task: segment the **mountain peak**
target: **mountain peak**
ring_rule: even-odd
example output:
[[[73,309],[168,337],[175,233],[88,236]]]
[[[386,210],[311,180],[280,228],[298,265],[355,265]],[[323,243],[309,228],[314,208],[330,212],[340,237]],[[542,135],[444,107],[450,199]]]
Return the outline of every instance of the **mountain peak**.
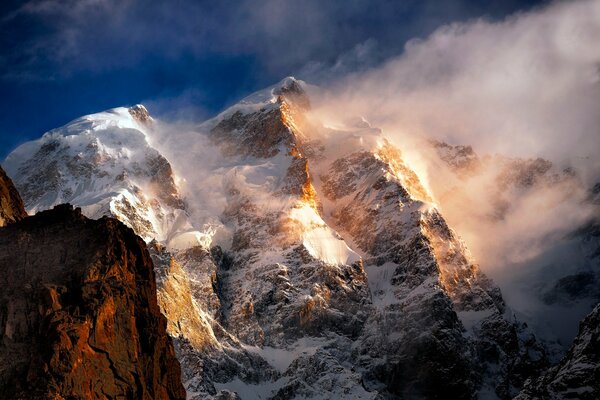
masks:
[[[305,83],[301,81],[297,80],[293,77],[287,77],[279,83],[275,89],[273,90],[273,94],[278,95],[278,100],[281,104],[283,98],[304,109],[310,108],[310,102],[307,94],[304,87]]]
[[[141,104],[137,104],[133,106],[128,108],[129,113],[133,118],[139,122],[143,123],[147,123],[152,121],[153,120],[145,106]]]

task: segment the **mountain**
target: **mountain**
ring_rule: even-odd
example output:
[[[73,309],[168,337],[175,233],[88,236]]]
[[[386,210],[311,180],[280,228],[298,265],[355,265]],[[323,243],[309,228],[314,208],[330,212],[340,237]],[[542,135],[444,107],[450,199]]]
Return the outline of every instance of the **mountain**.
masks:
[[[0,168],[0,227],[19,221],[27,216],[22,199],[21,198],[12,181],[8,177],[2,168]]]
[[[495,237],[495,241],[481,241],[486,245],[478,249],[478,253],[491,255],[486,264],[495,265],[500,286],[512,289],[504,294],[518,309],[519,314],[546,340],[557,340],[560,354],[566,351],[577,332],[577,324],[600,300],[598,285],[600,281],[600,203],[597,198],[600,186],[596,184],[589,188],[576,169],[558,165],[541,158],[528,159],[493,155],[479,155],[471,146],[453,145],[438,141],[423,142],[423,149],[428,149],[431,170],[436,172],[429,181],[442,209],[462,233],[474,232],[478,235],[483,232]],[[478,243],[477,236],[469,242]],[[510,257],[505,255],[510,248]]]
[[[81,211],[68,205],[62,205],[26,218],[18,194],[13,190],[1,191],[2,215],[19,215],[19,219],[0,229],[0,269],[2,273],[0,290],[0,399],[94,398],[185,399],[185,392],[181,382],[180,367],[170,338],[166,332],[166,319],[161,315],[156,299],[156,289],[153,266],[144,242],[131,230],[115,219],[105,218],[95,221],[82,216]],[[11,188],[12,184],[0,169],[1,188]]]
[[[359,119],[337,128],[327,127],[310,117],[312,87],[292,77],[248,97],[200,125],[170,127],[152,119],[142,106],[121,108],[81,118],[15,150],[4,163],[31,212],[68,200],[89,216],[111,215],[122,220],[146,240],[156,271],[159,305],[168,319],[167,330],[173,338],[189,399],[270,398],[345,398],[368,399],[403,398],[507,399],[517,395],[526,380],[536,376],[548,366],[545,348],[507,306],[497,285],[483,274],[456,232],[452,229],[419,176],[380,130]],[[473,160],[467,147],[458,166],[466,171]]]
[[[16,183],[30,213],[64,203],[72,203],[82,208],[84,214],[91,218],[97,218],[104,215],[116,217],[131,227],[144,239],[170,240],[178,233],[172,230],[185,222],[180,220],[184,205],[177,192],[170,165],[162,155],[148,144],[145,134],[153,120],[142,105],[127,109],[120,108],[84,117],[74,121],[65,127],[48,132],[41,139],[24,144],[9,155],[3,165]]]
[[[560,363],[547,371],[540,378],[528,381],[522,393],[515,400],[575,398],[583,400],[599,399],[600,393],[600,305],[597,305],[591,313],[580,323],[579,332],[570,350]]]

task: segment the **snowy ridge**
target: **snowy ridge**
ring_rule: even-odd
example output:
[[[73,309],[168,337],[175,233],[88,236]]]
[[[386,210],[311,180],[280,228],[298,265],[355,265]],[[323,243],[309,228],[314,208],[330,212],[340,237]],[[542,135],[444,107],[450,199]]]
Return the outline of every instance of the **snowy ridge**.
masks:
[[[153,127],[151,118],[143,106],[139,105],[129,108],[118,108],[82,117],[62,127],[46,133],[41,139],[22,145],[8,156],[4,164],[26,199],[26,206],[30,213],[50,208],[57,204],[71,203],[81,207],[84,214],[92,218],[108,215],[115,216],[131,227],[147,241],[154,239],[167,242],[173,240],[178,246],[191,240],[180,238],[179,234],[202,236],[190,232],[191,226],[186,220],[184,206],[175,183],[170,164],[158,151],[150,146],[147,139]]]

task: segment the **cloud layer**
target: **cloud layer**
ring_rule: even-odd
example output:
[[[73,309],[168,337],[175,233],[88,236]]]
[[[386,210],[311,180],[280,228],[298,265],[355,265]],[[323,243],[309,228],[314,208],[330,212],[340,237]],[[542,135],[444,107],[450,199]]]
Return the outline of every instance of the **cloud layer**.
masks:
[[[541,281],[531,276],[543,269],[545,284],[586,266],[576,245],[567,245],[565,236],[584,222],[595,211],[586,203],[587,189],[600,180],[600,47],[597,43],[600,33],[600,0],[561,2],[494,22],[483,19],[443,26],[426,39],[409,41],[403,54],[367,71],[352,74],[328,87],[315,111],[315,116],[329,123],[340,123],[340,117],[359,114],[383,130],[403,151],[411,166],[423,177],[450,223],[465,240],[484,270],[502,283],[514,305],[531,316],[548,311],[538,301],[533,287]],[[486,166],[470,178],[460,178],[446,171],[422,142],[422,138],[431,138],[455,144],[472,145]],[[505,187],[500,184],[504,163],[511,162],[507,157],[531,159],[542,156],[555,164],[548,174],[562,176],[563,183],[544,184],[544,178],[531,187]],[[574,167],[578,177],[565,179],[565,167]],[[524,278],[524,270],[529,276],[528,287],[515,288]],[[553,250],[560,247],[564,250],[559,258]],[[574,333],[572,324],[567,336]]]
[[[7,11],[0,19],[0,30],[17,38],[3,40],[0,66],[3,75],[14,73],[13,77],[46,79],[86,71],[103,71],[138,63],[151,56],[174,60],[187,56],[198,57],[213,53],[229,55],[248,55],[258,59],[260,68],[256,73],[268,75],[275,81],[286,75],[302,72],[307,79],[317,78],[330,68],[345,72],[374,65],[402,50],[404,40],[428,34],[441,24],[484,14],[494,17],[538,1],[509,0],[500,5],[483,5],[467,0],[408,1],[398,2],[357,0],[337,2],[276,0],[257,1],[245,0],[223,3],[202,2],[187,0],[172,2],[149,2],[137,0],[29,0]]]
[[[459,143],[473,144],[479,151],[531,157],[539,155],[562,161],[567,156],[572,163],[578,158],[594,156],[600,142],[600,111],[600,47],[596,44],[600,33],[600,1],[559,2],[547,8],[515,15],[501,22],[478,20],[464,24],[451,24],[438,29],[428,39],[408,41],[403,55],[365,73],[352,75],[335,86],[327,103],[343,105],[346,110],[361,114],[400,138],[421,134]]]

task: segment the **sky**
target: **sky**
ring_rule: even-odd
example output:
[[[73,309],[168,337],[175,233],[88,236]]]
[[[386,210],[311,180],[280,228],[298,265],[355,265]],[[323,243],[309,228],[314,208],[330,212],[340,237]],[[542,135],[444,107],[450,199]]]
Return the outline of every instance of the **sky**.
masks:
[[[116,107],[142,103],[163,123],[169,138],[208,118],[247,95],[291,75],[322,88],[312,100],[311,116],[330,126],[343,126],[361,115],[402,150],[404,159],[431,193],[447,221],[464,240],[484,271],[501,284],[508,303],[530,316],[548,314],[536,291],[521,285],[527,274],[539,274],[540,281],[548,281],[589,266],[578,245],[569,235],[599,211],[589,200],[589,189],[600,180],[600,109],[600,0],[470,0],[407,0],[403,1],[341,0],[140,1],[136,0],[42,0],[24,2],[3,1],[0,10],[0,160],[18,145],[80,116]],[[576,171],[574,180],[522,190],[499,190],[496,179],[506,157],[548,158],[559,176],[566,167]],[[440,169],[437,158],[428,153],[422,138],[471,145],[483,160],[500,159],[474,178],[457,180]],[[573,336],[579,319],[589,310],[555,314],[553,331],[564,325]],[[212,156],[200,157],[183,141],[186,155],[171,161],[176,165],[196,166]],[[499,202],[509,207],[500,220],[488,218]],[[204,206],[207,201],[201,196],[194,199]],[[202,187],[207,178],[198,173]]]
[[[405,52],[407,42],[425,38],[444,25],[480,20],[493,22],[543,6],[546,2],[538,0],[506,0],[501,2],[480,0],[420,0],[386,1],[357,0],[337,1],[307,0],[174,1],[104,0],[39,0],[25,1],[3,0],[0,6],[0,159],[20,144],[83,115],[119,106],[144,103],[153,115],[166,119],[205,119],[244,96],[291,75],[314,84],[329,86],[349,76],[382,66]]]

